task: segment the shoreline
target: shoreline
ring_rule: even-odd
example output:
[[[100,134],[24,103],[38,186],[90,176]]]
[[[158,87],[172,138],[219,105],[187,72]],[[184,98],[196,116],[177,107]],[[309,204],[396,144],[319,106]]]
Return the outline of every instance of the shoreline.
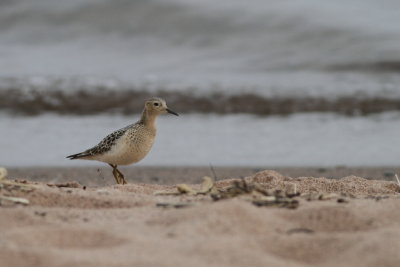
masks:
[[[232,178],[241,178],[251,176],[263,170],[273,170],[289,177],[323,177],[332,179],[336,179],[348,176],[356,176],[365,178],[371,180],[378,180],[395,181],[395,173],[400,174],[400,166],[355,167],[338,166],[336,167],[233,167],[213,166],[215,176],[209,166],[179,166],[175,167],[167,166],[142,166],[138,167],[132,166],[130,167],[120,167],[120,169],[125,175],[128,183],[141,183],[167,185],[172,185],[180,183],[186,183],[193,184],[201,182],[202,177],[209,176],[217,180]],[[35,181],[58,183],[76,181],[81,184],[88,186],[107,186],[114,185],[115,182],[109,167],[92,167],[94,166],[82,167],[8,167],[9,179],[24,179]]]
[[[169,105],[183,113],[216,114],[249,114],[262,116],[281,115],[287,115],[299,113],[310,113],[314,112],[333,113],[350,116],[375,114],[400,110],[400,99],[387,96],[383,94],[360,98],[356,92],[352,95],[325,96],[277,96],[267,97],[258,92],[229,94],[225,92],[214,92],[202,95],[195,95],[191,93],[184,93],[177,91],[166,91],[148,92],[144,89],[130,88],[122,88],[118,91],[107,89],[88,89],[68,94],[61,89],[56,89],[49,91],[44,95],[36,92],[22,93],[14,88],[0,88],[0,111],[10,112],[22,115],[34,116],[49,113],[60,115],[91,115],[103,113],[128,115],[129,114],[140,114],[143,100],[155,95],[168,100]]]

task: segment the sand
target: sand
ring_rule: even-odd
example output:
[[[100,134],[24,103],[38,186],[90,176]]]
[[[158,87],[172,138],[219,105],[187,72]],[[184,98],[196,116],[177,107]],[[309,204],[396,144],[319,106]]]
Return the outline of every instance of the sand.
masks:
[[[26,188],[7,185],[0,189],[0,194],[28,199],[28,205],[2,201],[0,208],[0,266],[225,266],[400,266],[400,188],[394,181],[370,180],[354,176],[335,179],[304,177],[291,178],[274,171],[262,171],[244,178],[246,182],[268,191],[279,189],[285,192],[296,190],[302,196],[293,196],[300,204],[294,209],[271,206],[258,207],[251,202],[251,194],[215,201],[208,195],[155,195],[156,192],[176,192],[175,186],[144,183],[131,183],[127,185],[87,186],[66,180],[59,184],[29,180],[23,182]],[[215,184],[222,191],[241,179],[222,179]],[[179,208],[157,207],[161,203],[185,203],[189,205]],[[189,185],[195,189],[200,188],[201,177],[197,177],[197,185]]]
[[[224,167],[216,166],[213,173],[210,167],[176,166],[167,167],[159,166],[134,166],[129,167],[119,166],[119,168],[125,175],[128,182],[133,183],[145,183],[169,185],[173,185],[179,183],[199,183],[204,175],[214,177],[214,172],[217,180],[227,179],[234,177],[238,178],[250,176],[266,169],[272,169],[286,176],[295,177],[302,177],[309,176],[314,177],[339,178],[353,175],[375,180],[390,180],[395,181],[394,174],[396,173],[400,174],[400,166],[372,167],[348,167],[344,166],[328,167],[273,167],[269,166],[249,167]],[[8,169],[10,179],[17,179],[22,178],[34,181],[45,181],[55,183],[61,183],[67,181],[76,181],[83,185],[90,186],[112,186],[115,182],[111,173],[111,168],[107,166],[103,167],[79,167],[73,166],[71,167],[16,167]]]

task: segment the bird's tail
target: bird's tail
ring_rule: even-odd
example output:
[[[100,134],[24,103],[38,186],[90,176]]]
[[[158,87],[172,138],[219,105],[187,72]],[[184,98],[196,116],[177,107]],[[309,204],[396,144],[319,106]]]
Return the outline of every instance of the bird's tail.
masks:
[[[85,152],[80,152],[82,153],[79,153],[67,156],[66,158],[69,158],[71,160],[83,158],[89,156],[89,154]]]

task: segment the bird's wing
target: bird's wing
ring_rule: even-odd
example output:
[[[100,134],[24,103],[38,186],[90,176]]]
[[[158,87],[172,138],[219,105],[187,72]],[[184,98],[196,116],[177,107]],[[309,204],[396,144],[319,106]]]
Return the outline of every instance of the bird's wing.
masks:
[[[67,157],[67,158],[74,159],[84,158],[85,157],[92,156],[104,153],[110,150],[115,144],[118,139],[121,138],[132,125],[130,125],[118,130],[117,130],[110,134],[105,137],[100,143],[95,146],[80,153],[75,154],[68,156]]]

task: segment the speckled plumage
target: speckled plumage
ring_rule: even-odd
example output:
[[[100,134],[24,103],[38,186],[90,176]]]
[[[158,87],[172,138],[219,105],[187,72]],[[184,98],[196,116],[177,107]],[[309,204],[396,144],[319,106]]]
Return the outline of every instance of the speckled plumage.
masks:
[[[134,126],[135,124],[134,125],[130,125],[118,130],[117,130],[110,134],[105,137],[100,143],[95,146],[80,153],[69,156],[68,157],[68,158],[75,159],[94,156],[106,153],[106,152],[111,150],[111,149],[116,143],[119,138],[124,135],[129,128]]]
[[[134,124],[122,128],[108,135],[97,145],[80,153],[74,154],[66,157],[70,159],[96,160],[110,164],[114,168],[113,173],[118,183],[126,183],[122,174],[117,169],[117,165],[127,165],[138,162],[146,156],[150,150],[154,142],[156,134],[155,120],[157,116],[163,113],[171,113],[178,116],[178,114],[168,109],[164,100],[157,98],[153,98],[146,101],[144,109],[140,120]],[[122,181],[116,177],[118,176],[122,176]]]

